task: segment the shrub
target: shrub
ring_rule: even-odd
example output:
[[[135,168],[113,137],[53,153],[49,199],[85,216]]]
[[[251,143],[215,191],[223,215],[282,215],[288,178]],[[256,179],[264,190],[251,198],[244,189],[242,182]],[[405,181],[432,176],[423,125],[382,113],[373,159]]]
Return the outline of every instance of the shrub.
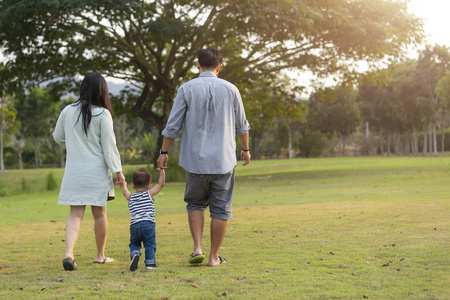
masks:
[[[31,188],[28,184],[25,178],[23,176],[21,180],[22,190],[24,192],[28,192],[32,189]]]
[[[0,179],[0,197],[3,197],[8,196],[8,191],[6,185],[3,180],[4,179]]]
[[[58,184],[54,176],[53,172],[49,172],[47,176],[47,190],[52,191],[50,190],[54,190],[58,188]]]

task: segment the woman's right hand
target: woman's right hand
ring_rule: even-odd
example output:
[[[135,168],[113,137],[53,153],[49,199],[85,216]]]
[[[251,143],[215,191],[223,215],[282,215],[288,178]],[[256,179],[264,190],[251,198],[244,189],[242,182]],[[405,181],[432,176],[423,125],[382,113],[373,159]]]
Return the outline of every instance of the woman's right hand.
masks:
[[[117,172],[116,175],[116,182],[114,183],[118,184],[122,184],[120,183],[125,182],[125,178],[122,172]]]

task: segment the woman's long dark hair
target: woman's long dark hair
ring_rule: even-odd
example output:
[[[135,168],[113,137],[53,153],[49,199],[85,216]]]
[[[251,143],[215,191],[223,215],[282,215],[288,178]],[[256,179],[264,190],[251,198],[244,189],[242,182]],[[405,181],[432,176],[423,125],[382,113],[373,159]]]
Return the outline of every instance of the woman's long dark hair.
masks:
[[[92,115],[91,107],[93,106],[104,107],[113,115],[111,102],[109,96],[107,84],[105,79],[100,74],[96,73],[93,73],[86,75],[81,84],[79,99],[75,103],[75,105],[81,105],[81,109],[79,118],[81,115],[82,121],[83,130],[87,135],[90,124],[91,123]]]

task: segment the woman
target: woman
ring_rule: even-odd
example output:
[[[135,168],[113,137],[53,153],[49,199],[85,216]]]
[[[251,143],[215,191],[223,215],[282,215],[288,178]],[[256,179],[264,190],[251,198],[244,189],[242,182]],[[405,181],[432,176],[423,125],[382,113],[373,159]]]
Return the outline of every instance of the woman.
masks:
[[[75,263],[73,250],[77,240],[80,227],[84,214],[86,205],[91,205],[91,209],[94,219],[94,227],[97,249],[97,253],[94,263],[103,263],[115,261],[114,259],[106,257],[104,253],[106,242],[108,226],[106,205],[109,193],[114,188],[112,182],[110,171],[116,173],[117,183],[125,181],[122,171],[122,167],[113,129],[112,108],[105,79],[99,74],[94,73],[88,75],[83,79],[80,89],[80,98],[72,104],[65,107],[59,116],[53,136],[55,141],[61,145],[65,145],[67,153],[65,173],[62,182],[59,196],[58,205],[70,205],[70,215],[66,224],[66,251],[63,266],[66,271],[71,271],[79,269]]]

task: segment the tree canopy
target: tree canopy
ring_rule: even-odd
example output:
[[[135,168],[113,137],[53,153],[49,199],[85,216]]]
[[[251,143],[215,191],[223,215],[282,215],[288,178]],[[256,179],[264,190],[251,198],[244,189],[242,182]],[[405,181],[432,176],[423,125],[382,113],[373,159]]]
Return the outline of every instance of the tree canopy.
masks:
[[[162,0],[156,1],[132,0],[5,0],[0,3],[0,46],[9,59],[7,68],[0,71],[0,81],[7,83],[8,90],[20,88],[24,82],[34,83],[62,77],[69,77],[94,71],[113,77],[126,80],[139,87],[140,95],[131,104],[133,113],[153,123],[160,131],[164,126],[169,114],[176,89],[181,82],[193,77],[194,56],[197,50],[204,47],[219,48],[224,55],[224,65],[219,76],[234,83],[275,73],[285,69],[309,70],[318,75],[351,74],[359,60],[371,64],[387,58],[397,58],[405,49],[406,45],[419,41],[421,37],[421,21],[407,12],[407,3],[403,1],[383,0],[336,0],[332,1],[276,0],[232,0],[226,1],[204,0]]]

